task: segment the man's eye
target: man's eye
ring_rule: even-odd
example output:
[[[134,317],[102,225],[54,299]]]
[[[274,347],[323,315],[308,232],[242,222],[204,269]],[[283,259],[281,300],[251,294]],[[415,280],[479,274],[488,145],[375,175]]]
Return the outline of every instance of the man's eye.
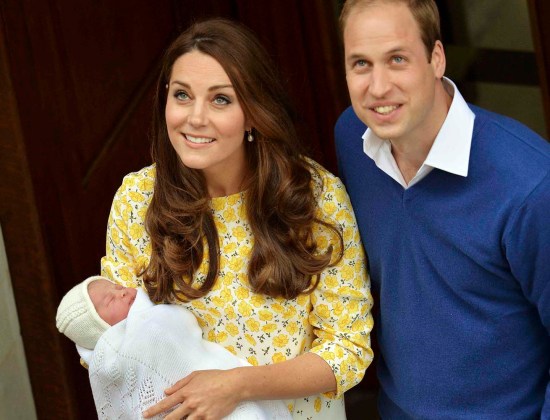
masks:
[[[360,59],[356,61],[355,64],[356,67],[365,67],[367,64],[366,60]]]
[[[393,61],[398,64],[399,64],[405,61],[405,59],[403,57],[399,56],[395,56],[394,58],[393,56]]]

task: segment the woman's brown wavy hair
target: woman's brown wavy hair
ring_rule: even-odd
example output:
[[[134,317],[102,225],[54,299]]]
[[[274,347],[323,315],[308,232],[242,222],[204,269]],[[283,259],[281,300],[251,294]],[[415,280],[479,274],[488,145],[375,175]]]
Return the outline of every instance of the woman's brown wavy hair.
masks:
[[[174,62],[182,55],[192,51],[199,51],[216,59],[225,70],[233,86],[248,123],[253,127],[255,142],[244,141],[249,171],[246,186],[245,201],[248,220],[254,237],[254,243],[248,268],[248,280],[253,291],[274,297],[294,298],[302,293],[309,293],[317,286],[321,272],[341,258],[343,251],[342,235],[336,227],[316,218],[317,200],[323,187],[313,181],[314,167],[305,159],[296,131],[286,94],[267,53],[253,34],[242,25],[223,19],[211,19],[193,24],[172,43],[165,54],[156,88],[152,140],[152,157],[157,166],[154,193],[146,215],[146,228],[152,243],[151,261],[143,276],[150,297],[156,302],[180,300],[186,301],[206,295],[215,283],[219,269],[219,250],[218,235],[211,211],[205,179],[201,171],[185,167],[170,143],[165,122],[166,86],[170,79]],[[338,246],[321,251],[314,240],[313,229],[316,224],[334,234]],[[191,280],[204,258],[208,258],[208,272],[205,279],[192,287]]]

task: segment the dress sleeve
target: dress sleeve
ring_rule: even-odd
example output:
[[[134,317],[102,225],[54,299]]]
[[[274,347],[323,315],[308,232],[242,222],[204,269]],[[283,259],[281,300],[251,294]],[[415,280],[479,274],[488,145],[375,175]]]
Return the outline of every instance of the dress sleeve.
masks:
[[[349,198],[341,181],[335,177],[326,179],[319,207],[319,218],[332,224],[341,229],[344,245],[343,258],[335,265],[327,268],[321,275],[319,284],[312,296],[312,309],[309,316],[309,321],[316,337],[312,344],[311,351],[325,360],[333,370],[337,384],[336,393],[326,393],[327,397],[337,397],[360,382],[373,357],[370,341],[370,332],[373,326],[371,311],[373,302],[370,292],[370,282],[366,267],[366,260],[354,215]],[[340,247],[334,235],[321,226],[316,239],[321,249],[326,248],[330,242],[337,251]]]
[[[151,198],[153,181],[148,175],[148,171],[143,171],[127,175],[115,195],[108,220],[106,244],[106,254],[101,260],[101,274],[114,281],[127,287],[138,287],[141,283],[141,273],[147,267],[150,256],[150,241],[144,226],[145,214]]]

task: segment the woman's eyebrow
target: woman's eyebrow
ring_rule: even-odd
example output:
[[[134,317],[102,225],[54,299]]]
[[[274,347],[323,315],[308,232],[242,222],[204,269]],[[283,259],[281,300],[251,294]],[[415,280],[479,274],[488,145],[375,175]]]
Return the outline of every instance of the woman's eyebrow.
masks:
[[[231,84],[220,84],[218,85],[214,85],[208,88],[209,92],[210,91],[216,90],[224,88],[229,88],[233,89],[233,85]],[[172,85],[175,84],[179,85],[188,89],[192,89],[190,85],[184,82],[176,80],[175,80],[171,82]]]

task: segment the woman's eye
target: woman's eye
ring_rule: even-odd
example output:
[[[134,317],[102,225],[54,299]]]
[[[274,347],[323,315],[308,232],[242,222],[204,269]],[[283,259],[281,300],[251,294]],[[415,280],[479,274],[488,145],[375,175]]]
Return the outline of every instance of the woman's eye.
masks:
[[[176,91],[174,94],[174,96],[177,100],[184,101],[188,99],[189,99],[189,97],[185,91]]]
[[[213,101],[216,105],[226,105],[231,103],[231,101],[226,96],[220,95],[221,96],[216,96]]]

